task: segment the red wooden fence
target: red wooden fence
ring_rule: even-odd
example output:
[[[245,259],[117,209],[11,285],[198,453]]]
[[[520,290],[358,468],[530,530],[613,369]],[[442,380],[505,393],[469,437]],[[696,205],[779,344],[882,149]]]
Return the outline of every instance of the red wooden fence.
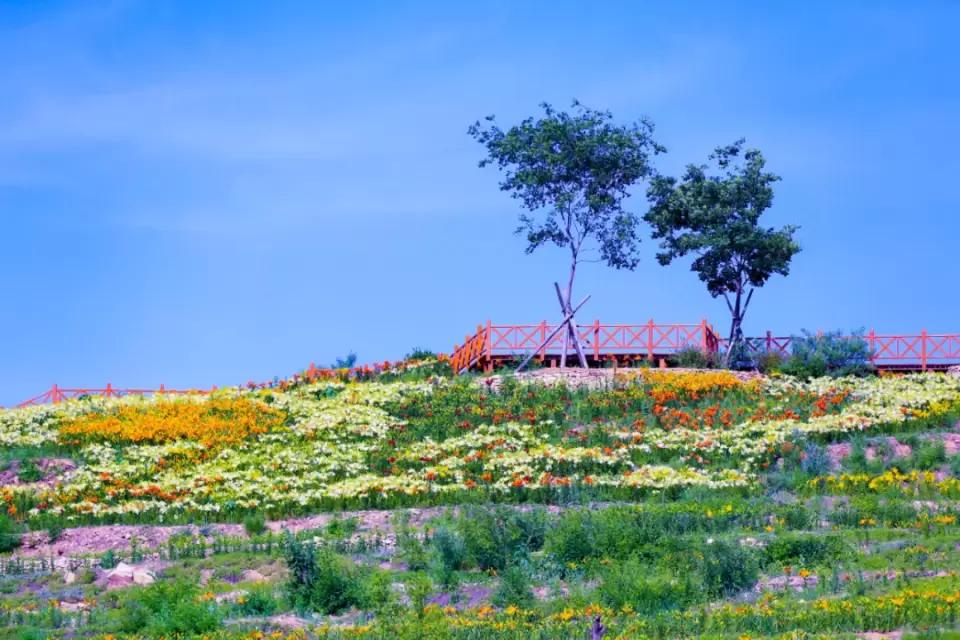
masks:
[[[658,324],[651,320],[641,325],[603,324],[598,320],[588,324],[578,325],[578,335],[587,356],[595,361],[610,355],[634,356],[641,355],[651,358],[671,354],[683,349],[693,347],[708,351],[716,351],[718,347],[717,337],[706,319],[697,324]],[[455,345],[451,357],[451,365],[455,372],[461,372],[476,366],[489,369],[495,359],[510,358],[536,350],[538,356],[557,354],[562,350],[563,332],[557,333],[544,345],[545,341],[557,325],[544,322],[527,325],[494,325],[488,321],[486,325],[478,326],[476,332],[465,337],[463,345]]]
[[[595,361],[610,357],[666,357],[690,346],[716,353],[724,350],[728,341],[720,338],[706,319],[695,325],[671,324],[657,324],[652,319],[645,325],[605,325],[598,321],[578,326],[578,334],[588,356]],[[453,369],[458,373],[474,368],[489,370],[497,360],[504,360],[527,354],[536,349],[540,358],[558,355],[564,342],[561,331],[544,346],[539,347],[556,326],[546,323],[522,325],[495,325],[488,321],[485,325],[479,325],[475,333],[466,336],[462,345],[454,345],[451,361]],[[869,344],[873,363],[880,369],[913,369],[924,370],[960,364],[960,334],[932,334],[924,330],[917,334],[878,334],[872,330],[862,338]],[[768,333],[762,337],[745,338],[750,351],[775,352],[787,355],[791,352],[793,338]]]

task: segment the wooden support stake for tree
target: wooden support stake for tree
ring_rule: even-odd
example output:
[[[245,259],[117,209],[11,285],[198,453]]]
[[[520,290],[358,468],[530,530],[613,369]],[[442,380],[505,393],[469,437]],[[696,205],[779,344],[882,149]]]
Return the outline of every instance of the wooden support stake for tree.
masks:
[[[572,339],[574,347],[578,355],[581,367],[588,368],[588,364],[579,338],[577,325],[574,317],[574,313],[570,308],[570,301],[565,298],[561,291],[559,284],[555,282],[555,289],[562,311],[565,315],[570,313],[570,318],[567,324],[569,328],[568,336]],[[565,363],[567,340],[565,337],[563,354],[565,358],[560,362]]]
[[[564,315],[563,319],[554,330],[547,335],[536,349],[526,356],[514,372],[516,373],[521,372],[534,356],[549,343],[558,332],[568,327],[568,322],[573,316],[589,299],[591,295],[587,295],[577,306]]]

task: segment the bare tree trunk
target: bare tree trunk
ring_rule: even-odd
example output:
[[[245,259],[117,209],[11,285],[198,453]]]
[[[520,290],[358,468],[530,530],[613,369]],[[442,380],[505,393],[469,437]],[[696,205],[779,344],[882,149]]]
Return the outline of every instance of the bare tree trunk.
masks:
[[[566,304],[561,299],[561,312],[566,313],[572,299],[572,289],[576,271],[577,261],[577,251],[571,243],[571,263],[565,299],[566,299]],[[568,328],[564,331],[563,336],[562,350],[560,362],[560,367],[565,369],[568,349],[572,333],[572,325],[568,323]]]
[[[744,341],[742,326],[743,319],[752,297],[754,289],[750,290],[745,300],[743,298],[744,284],[737,289],[734,305],[730,306],[728,301],[731,313],[731,324],[728,339],[728,347],[724,359],[724,366],[729,367],[733,355],[737,349]]]

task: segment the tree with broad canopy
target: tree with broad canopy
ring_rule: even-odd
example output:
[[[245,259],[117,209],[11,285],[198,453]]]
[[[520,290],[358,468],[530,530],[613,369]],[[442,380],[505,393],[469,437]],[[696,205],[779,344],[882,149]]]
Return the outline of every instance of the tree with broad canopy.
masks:
[[[586,261],[603,262],[617,269],[634,269],[638,261],[637,251],[639,218],[622,207],[631,185],[654,174],[650,157],[666,150],[652,139],[653,124],[645,119],[626,125],[614,124],[611,112],[593,110],[574,101],[570,113],[555,110],[550,104],[542,103],[543,115],[540,119],[529,118],[503,131],[491,115],[484,126],[478,120],[467,132],[487,149],[487,157],[480,161],[479,166],[495,165],[505,174],[499,188],[519,200],[529,213],[521,214],[517,233],[526,235],[528,255],[546,243],[567,248],[570,253],[570,267],[565,291],[558,296],[564,315],[572,315],[572,295],[577,266]],[[573,319],[565,335],[561,366],[565,364],[567,339],[572,339],[580,352]],[[534,215],[542,209],[547,209],[542,215]],[[581,353],[581,365],[587,365]]]
[[[712,297],[723,297],[732,316],[725,362],[729,365],[731,356],[741,347],[743,339],[742,323],[756,288],[762,287],[773,274],[788,275],[792,257],[801,250],[793,236],[798,227],[787,225],[779,229],[761,227],[759,218],[773,203],[773,185],[780,177],[764,170],[765,160],[761,152],[755,149],[744,150],[745,140],[741,139],[730,145],[718,148],[708,157],[719,169],[720,175],[707,176],[708,165],[689,165],[681,179],[657,175],[651,180],[647,195],[652,206],[644,218],[653,228],[652,238],[661,242],[657,260],[664,265],[689,254],[695,255],[691,268],[705,284]]]

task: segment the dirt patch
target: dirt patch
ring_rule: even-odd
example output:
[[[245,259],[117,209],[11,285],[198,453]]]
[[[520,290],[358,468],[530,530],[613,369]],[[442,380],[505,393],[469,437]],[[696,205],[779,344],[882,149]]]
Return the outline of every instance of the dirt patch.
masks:
[[[60,480],[68,473],[76,469],[77,465],[73,460],[66,458],[48,458],[42,457],[31,460],[41,474],[41,478],[34,482],[22,482],[19,476],[24,467],[23,461],[17,460],[11,461],[8,467],[0,472],[0,486],[36,485],[41,484],[51,485]]]

